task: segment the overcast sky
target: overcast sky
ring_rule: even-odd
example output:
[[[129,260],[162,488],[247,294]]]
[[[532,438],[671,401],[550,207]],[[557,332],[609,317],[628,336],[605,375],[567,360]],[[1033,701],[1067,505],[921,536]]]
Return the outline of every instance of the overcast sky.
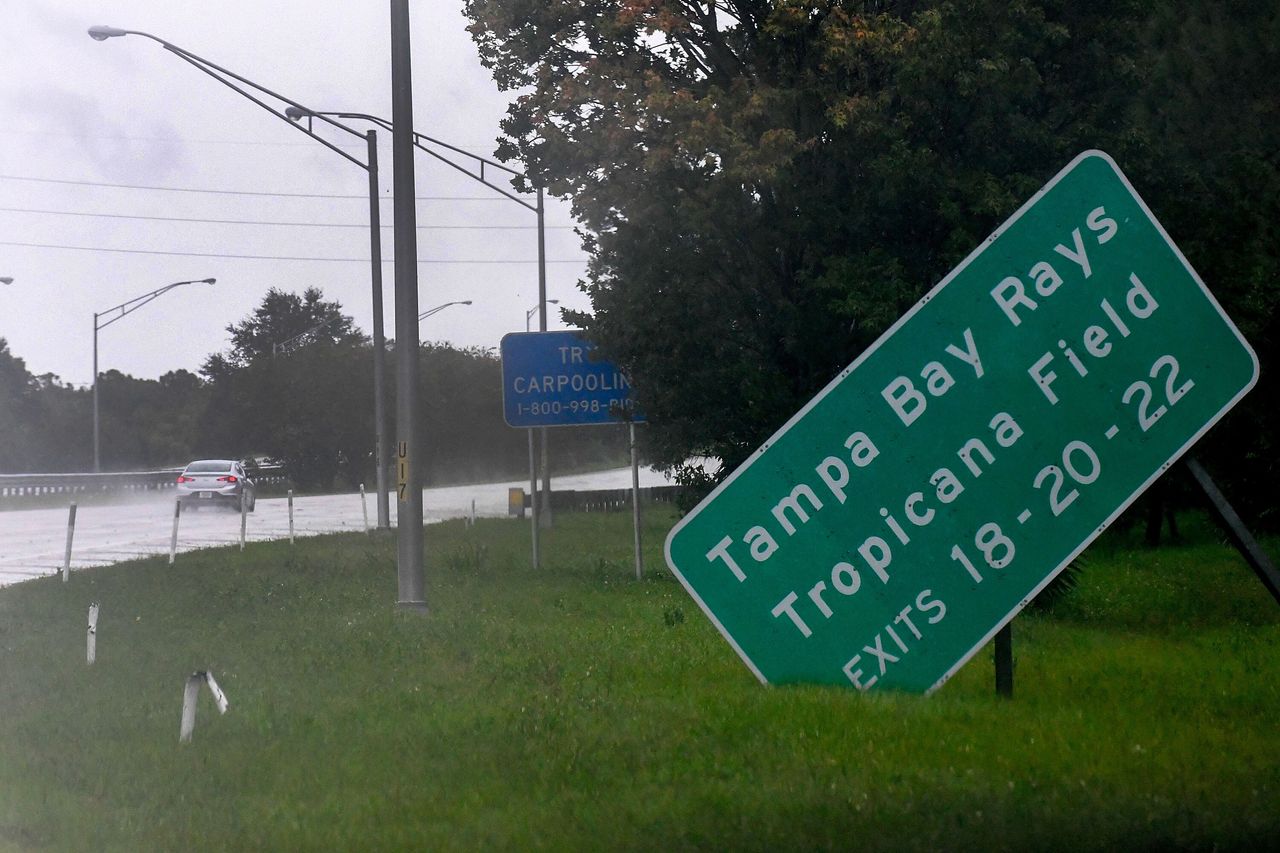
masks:
[[[389,3],[324,0],[227,0],[201,4],[166,0],[1,0],[6,34],[0,62],[0,275],[15,281],[0,288],[0,334],[34,374],[53,373],[77,385],[91,382],[93,314],[173,281],[217,277],[217,284],[179,287],[100,333],[99,366],[150,379],[174,369],[196,370],[204,357],[227,346],[226,326],[250,313],[270,286],[296,292],[317,285],[368,332],[372,331],[366,173],[149,40],[134,35],[96,43],[85,32],[95,23],[148,32],[314,108],[361,111],[390,118]],[[536,218],[531,212],[420,153],[416,162],[420,309],[456,300],[473,299],[473,306],[454,306],[421,323],[421,337],[462,346],[496,347],[505,332],[524,330],[525,311],[537,303]],[[491,158],[507,100],[481,65],[457,1],[411,3],[415,129]],[[588,303],[575,285],[586,269],[566,204],[547,200],[548,295],[563,307],[586,308]],[[380,134],[383,257],[393,257],[391,139]],[[394,267],[384,263],[385,329],[394,333]],[[351,227],[208,223],[209,219],[346,225]],[[564,328],[553,305],[548,328]],[[351,152],[364,159],[364,143],[355,139]],[[298,198],[299,192],[331,195],[337,198]],[[272,256],[291,260],[236,258],[232,255]]]

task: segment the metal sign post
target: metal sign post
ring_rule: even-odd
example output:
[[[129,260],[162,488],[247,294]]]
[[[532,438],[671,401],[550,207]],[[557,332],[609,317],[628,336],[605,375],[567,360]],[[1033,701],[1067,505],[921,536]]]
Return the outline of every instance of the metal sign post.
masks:
[[[542,515],[549,512],[550,490],[544,481],[543,497],[539,498],[533,441],[533,428],[616,424],[625,420],[632,424],[645,420],[635,407],[630,380],[618,367],[596,356],[594,345],[584,339],[580,331],[570,331],[511,333],[504,336],[500,345],[503,376],[504,417],[509,426],[529,429],[533,567],[538,568],[541,562],[538,531]],[[636,554],[637,578],[640,574],[638,502],[636,508]],[[631,437],[633,468],[636,463],[633,431]],[[633,483],[638,485],[638,474],[633,474]]]
[[[634,541],[634,552],[636,579],[640,581],[643,577],[643,565],[641,553],[641,514],[639,496],[639,469],[635,430],[635,423],[628,423],[630,453],[632,473],[632,498]]]
[[[759,680],[770,682],[817,682],[929,692],[944,683],[1256,383],[1258,364],[1252,351],[1113,161],[1096,150],[1077,157],[787,423],[673,530],[666,543],[667,563]]]

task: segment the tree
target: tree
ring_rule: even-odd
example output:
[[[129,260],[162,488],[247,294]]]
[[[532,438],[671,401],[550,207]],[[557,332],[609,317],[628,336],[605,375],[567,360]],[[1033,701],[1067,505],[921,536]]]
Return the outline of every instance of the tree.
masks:
[[[1134,158],[1142,167],[1132,169],[1154,211],[1256,350],[1262,366],[1258,386],[1198,451],[1242,512],[1272,528],[1280,526],[1280,508],[1273,494],[1280,474],[1280,436],[1274,414],[1280,394],[1280,329],[1275,308],[1280,301],[1280,102],[1275,95],[1280,83],[1280,14],[1274,4],[1254,2],[1197,2],[1158,5],[1142,29],[1144,78],[1133,115]]]
[[[206,360],[201,372],[209,378],[246,365],[255,359],[272,356],[283,350],[292,351],[300,347],[316,344],[333,345],[358,345],[368,342],[368,337],[354,327],[352,317],[341,314],[341,303],[324,301],[322,291],[316,287],[307,288],[302,295],[282,291],[272,287],[254,312],[237,323],[226,326],[231,338],[231,349],[225,354],[213,354]]]
[[[1194,211],[1179,203],[1155,208],[1173,234],[1202,234],[1216,242],[1200,272],[1238,274],[1241,284],[1225,286],[1227,310],[1274,321],[1274,191],[1275,156],[1275,10],[1264,4],[1236,4],[1226,13],[1205,2],[1190,16],[1180,4],[955,0],[948,2],[605,0],[468,0],[473,36],[500,86],[525,89],[508,110],[499,155],[524,160],[531,181],[572,199],[592,259],[584,286],[592,311],[574,316],[607,355],[631,371],[640,403],[650,417],[651,455],[674,468],[690,456],[715,455],[730,471],[1079,151],[1107,149],[1158,198],[1189,186]],[[1256,78],[1235,93],[1230,61],[1243,47]],[[1231,114],[1248,112],[1246,140],[1235,139]],[[1206,171],[1201,147],[1211,141],[1223,154]]]
[[[32,463],[37,457],[38,420],[36,414],[35,394],[37,387],[23,360],[12,355],[5,339],[0,338],[0,437],[0,472],[27,472],[33,470]]]
[[[1132,78],[1133,3],[1079,12],[1076,5],[984,0],[951,3],[751,2],[709,3],[673,0],[531,4],[509,0],[471,0],[472,31],[499,85],[532,87],[509,110],[500,154],[524,159],[533,180],[573,199],[592,257],[586,284],[593,311],[573,318],[635,378],[640,403],[652,419],[651,452],[672,467],[695,455],[717,456],[732,469],[1077,151],[1116,139],[1116,91]]]
[[[373,466],[372,389],[368,379],[372,372],[368,340],[336,302],[325,301],[319,288],[308,288],[301,296],[271,287],[253,313],[229,327],[230,350],[207,357],[201,371],[211,385],[202,445],[220,448],[215,455],[244,456],[260,452],[280,461],[301,488],[318,490],[331,488],[339,476],[351,486],[362,481]]]

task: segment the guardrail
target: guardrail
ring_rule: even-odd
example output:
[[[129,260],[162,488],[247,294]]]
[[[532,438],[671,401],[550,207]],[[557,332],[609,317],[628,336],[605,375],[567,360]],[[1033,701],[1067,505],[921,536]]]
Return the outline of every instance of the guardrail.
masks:
[[[627,510],[631,508],[632,492],[630,488],[599,490],[552,490],[550,503],[553,511],[610,512]],[[672,503],[676,501],[683,487],[677,486],[642,487],[639,491],[641,503]],[[510,494],[508,514],[524,517],[524,510],[530,507],[530,495],[521,488],[512,488]]]
[[[96,473],[29,474],[0,475],[0,498],[17,499],[56,495],[80,495],[163,490],[176,487],[176,476],[184,469],[175,468],[153,471]],[[282,483],[287,480],[281,465],[258,466],[254,481],[258,486]]]

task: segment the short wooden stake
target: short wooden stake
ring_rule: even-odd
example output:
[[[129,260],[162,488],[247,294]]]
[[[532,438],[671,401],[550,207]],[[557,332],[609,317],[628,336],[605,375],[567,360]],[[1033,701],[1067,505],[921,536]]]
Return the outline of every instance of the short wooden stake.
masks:
[[[67,531],[64,563],[62,577],[64,583],[68,582],[69,578],[74,536],[75,523],[77,512],[77,505],[74,501],[70,503]]]
[[[361,499],[364,526],[364,530],[367,536],[370,532],[368,511],[367,506],[366,493],[364,484],[362,483],[359,487]]]
[[[289,533],[289,540],[291,545],[295,543],[294,524],[294,508],[293,491],[291,488],[288,492],[288,511]]]

